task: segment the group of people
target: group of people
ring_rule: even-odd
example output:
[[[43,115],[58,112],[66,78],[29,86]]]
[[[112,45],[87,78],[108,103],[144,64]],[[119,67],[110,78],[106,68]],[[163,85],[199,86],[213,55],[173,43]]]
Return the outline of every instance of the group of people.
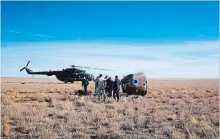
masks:
[[[119,101],[119,93],[121,81],[118,78],[118,76],[115,76],[115,80],[113,81],[110,76],[109,78],[107,75],[104,78],[102,74],[101,74],[96,78],[95,83],[95,91],[98,96],[98,99],[102,98],[105,103],[107,99],[111,100],[112,98],[112,96],[115,100]]]
[[[107,99],[111,100],[113,98],[117,101],[119,101],[119,94],[121,81],[119,80],[117,75],[115,76],[115,80],[113,81],[110,76],[109,78],[107,75],[104,78],[102,74],[100,74],[95,80],[95,93],[97,94],[98,98],[99,101],[102,98],[105,103]],[[89,81],[86,79],[82,81],[82,86],[84,87],[84,91],[87,95],[88,93],[88,89]]]

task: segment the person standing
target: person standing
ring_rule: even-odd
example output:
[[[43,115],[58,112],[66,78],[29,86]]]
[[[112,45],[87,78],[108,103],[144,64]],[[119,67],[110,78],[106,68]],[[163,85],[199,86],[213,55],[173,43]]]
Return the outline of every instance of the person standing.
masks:
[[[82,86],[84,87],[84,91],[87,95],[88,93],[88,87],[89,83],[88,79],[84,78],[82,82]]]
[[[104,81],[104,77],[103,79],[102,75],[101,73],[98,79],[98,98],[100,101],[100,96],[103,95],[105,88]]]
[[[106,81],[106,90],[108,97],[108,98],[110,101],[112,97],[113,87],[114,82],[112,80],[110,76]]]
[[[98,81],[99,77],[97,76],[95,80],[95,94],[99,95],[98,94]]]
[[[113,96],[116,101],[116,96],[117,98],[117,102],[119,102],[119,96],[120,84],[121,84],[120,80],[119,80],[117,75],[116,74],[113,88],[114,92],[113,90]]]
[[[106,90],[107,80],[108,76],[106,75],[103,81],[104,88],[102,88],[102,92],[103,102],[107,101],[106,100],[107,94]]]

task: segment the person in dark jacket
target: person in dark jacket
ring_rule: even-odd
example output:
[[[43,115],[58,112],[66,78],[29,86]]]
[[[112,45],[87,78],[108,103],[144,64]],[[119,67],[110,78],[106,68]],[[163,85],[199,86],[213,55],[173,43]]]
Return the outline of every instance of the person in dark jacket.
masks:
[[[88,93],[88,87],[89,83],[88,79],[85,78],[82,82],[82,86],[84,87],[84,91],[87,95]]]
[[[98,78],[100,77],[96,77],[95,82],[95,94],[98,95]]]
[[[108,95],[108,99],[111,100],[112,96],[113,87],[114,83],[112,79],[111,78],[110,76],[106,81],[106,91]]]
[[[115,77],[114,86],[113,84],[113,88],[114,92],[113,90],[113,96],[116,101],[116,96],[117,98],[117,103],[119,100],[119,93],[121,81],[119,80],[117,74]]]

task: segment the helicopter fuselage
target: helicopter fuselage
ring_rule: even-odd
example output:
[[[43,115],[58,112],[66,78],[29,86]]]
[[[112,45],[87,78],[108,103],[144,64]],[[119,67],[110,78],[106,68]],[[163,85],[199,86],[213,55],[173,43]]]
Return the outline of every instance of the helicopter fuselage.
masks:
[[[94,80],[94,76],[91,74],[89,74],[82,70],[72,71],[76,69],[65,69],[65,70],[57,72],[58,73],[54,74],[58,80],[62,81],[66,83],[69,82],[73,83],[75,81],[84,81],[82,80],[86,79],[90,81]]]
[[[70,82],[73,83],[75,81],[82,81],[86,79],[89,81],[90,81],[94,80],[94,76],[91,74],[85,72],[87,71],[76,68],[67,68],[60,71],[59,70],[55,71],[46,71],[34,72],[31,70],[27,68],[28,64],[30,63],[28,62],[26,66],[26,67],[25,67],[20,70],[21,72],[24,68],[28,74],[37,75],[44,75],[51,76],[55,75],[55,76],[57,79],[66,83]]]

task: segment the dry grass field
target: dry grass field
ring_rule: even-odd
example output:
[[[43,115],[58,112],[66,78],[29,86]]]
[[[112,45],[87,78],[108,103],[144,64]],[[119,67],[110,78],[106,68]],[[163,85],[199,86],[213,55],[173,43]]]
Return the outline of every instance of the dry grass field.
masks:
[[[120,138],[127,139],[198,139],[202,138],[209,139],[215,139],[219,137],[219,100],[218,96],[219,92],[219,80],[176,80],[152,79],[148,80],[149,90],[148,94],[144,97],[129,96],[129,97],[122,96],[120,102],[111,101],[106,104],[101,103],[92,94],[88,96],[77,96],[73,91],[81,88],[81,83],[69,84],[64,84],[54,79],[11,78],[2,78],[1,105],[1,138],[26,138],[59,139],[80,138],[87,139],[110,138],[118,139]],[[90,82],[89,90],[94,91],[94,84]]]

